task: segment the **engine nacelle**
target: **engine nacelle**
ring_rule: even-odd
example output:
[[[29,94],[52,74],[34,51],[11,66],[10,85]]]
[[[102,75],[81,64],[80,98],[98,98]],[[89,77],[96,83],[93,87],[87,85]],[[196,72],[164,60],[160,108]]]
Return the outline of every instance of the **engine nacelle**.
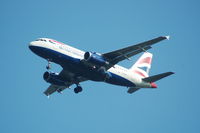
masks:
[[[103,80],[106,80],[111,78],[112,76],[109,72],[104,69],[106,68],[101,67],[98,71],[101,75]]]
[[[43,74],[43,78],[46,82],[56,85],[63,86],[67,85],[65,83],[65,81],[63,81],[63,79],[59,76],[60,75],[56,73],[46,72]]]
[[[89,63],[94,64],[92,65],[104,66],[105,64],[109,64],[107,60],[106,62],[106,59],[102,56],[100,54],[88,52],[85,52],[84,57],[85,60]]]

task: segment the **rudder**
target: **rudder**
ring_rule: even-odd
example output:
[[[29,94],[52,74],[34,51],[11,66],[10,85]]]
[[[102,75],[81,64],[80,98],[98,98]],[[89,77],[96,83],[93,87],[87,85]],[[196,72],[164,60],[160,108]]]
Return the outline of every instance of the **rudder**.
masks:
[[[144,78],[147,77],[149,77],[149,71],[151,67],[152,60],[153,54],[148,52],[145,52],[136,62],[129,70]]]

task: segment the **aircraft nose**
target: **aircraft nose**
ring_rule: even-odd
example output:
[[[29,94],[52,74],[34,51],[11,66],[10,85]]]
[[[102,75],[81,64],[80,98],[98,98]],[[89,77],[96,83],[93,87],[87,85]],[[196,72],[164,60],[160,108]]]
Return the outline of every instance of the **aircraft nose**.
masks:
[[[33,41],[29,43],[29,46],[28,46],[31,51],[35,53],[36,52],[36,48],[37,44],[35,41]]]
[[[29,43],[29,48],[31,46],[35,46],[35,41],[33,41]]]

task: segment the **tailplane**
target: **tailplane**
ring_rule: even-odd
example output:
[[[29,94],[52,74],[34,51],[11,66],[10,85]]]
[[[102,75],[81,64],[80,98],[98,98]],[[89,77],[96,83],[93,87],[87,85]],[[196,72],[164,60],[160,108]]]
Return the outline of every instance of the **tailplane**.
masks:
[[[143,81],[151,83],[155,82],[163,78],[171,75],[175,73],[173,72],[168,72],[164,73],[152,76],[145,78],[142,79]]]
[[[129,87],[128,91],[127,92],[131,94],[132,93],[136,92],[137,91],[141,88],[157,88],[157,85],[153,82],[155,82],[161,79],[171,75],[175,73],[173,72],[167,72],[152,76],[149,76],[149,73],[151,66],[153,54],[146,52],[136,61],[136,63],[128,70],[136,76],[141,79],[141,82],[137,85],[134,87]]]
[[[173,72],[167,72],[163,73],[156,75],[148,77],[141,79],[145,82],[148,82],[149,83],[151,87],[149,88],[157,88],[157,85],[153,82],[155,82],[161,79],[171,75],[175,73]],[[127,92],[131,94],[139,90],[140,89],[142,88],[138,87],[129,87],[128,91]]]

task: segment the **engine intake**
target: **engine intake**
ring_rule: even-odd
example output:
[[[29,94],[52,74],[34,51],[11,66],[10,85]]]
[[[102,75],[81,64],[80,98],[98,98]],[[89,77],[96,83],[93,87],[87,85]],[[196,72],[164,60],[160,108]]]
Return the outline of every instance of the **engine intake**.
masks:
[[[64,80],[59,76],[60,75],[56,73],[46,72],[43,74],[43,79],[47,82],[55,85],[64,86],[66,85]]]
[[[96,65],[100,66],[104,66],[105,64],[109,64],[104,57],[99,54],[95,53],[87,52],[85,52],[84,57],[85,60],[90,63]]]

